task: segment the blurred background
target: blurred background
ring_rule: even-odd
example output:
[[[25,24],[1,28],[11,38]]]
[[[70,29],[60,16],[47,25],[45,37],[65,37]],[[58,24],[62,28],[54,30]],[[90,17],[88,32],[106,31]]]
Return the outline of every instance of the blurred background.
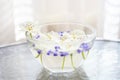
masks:
[[[97,32],[97,39],[104,39],[118,41],[120,40],[120,0],[0,0],[0,41],[0,45],[14,43],[14,42],[23,41],[22,39],[24,38],[24,33],[20,31],[20,29],[19,24],[20,24],[27,21],[39,21],[40,23],[55,22],[80,22],[80,23],[92,25],[96,30]]]

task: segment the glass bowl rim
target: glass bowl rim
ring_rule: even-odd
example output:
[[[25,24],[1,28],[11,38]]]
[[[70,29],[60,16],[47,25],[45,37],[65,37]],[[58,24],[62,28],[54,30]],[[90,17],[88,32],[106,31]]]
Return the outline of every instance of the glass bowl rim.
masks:
[[[83,27],[86,27],[91,30],[93,35],[94,35],[94,39],[96,37],[96,31],[95,28],[93,28],[91,25],[85,24],[79,22],[49,22],[49,23],[38,23],[37,25],[38,25],[38,28],[40,28],[41,27],[42,28],[43,26],[46,26],[46,25],[52,25],[53,24],[53,25],[56,25],[56,24],[76,24],[76,25],[79,25]],[[31,40],[27,37],[27,34],[26,37],[28,41],[30,41],[30,42],[32,41],[32,42],[34,42],[34,40]],[[41,26],[42,26],[42,27]],[[42,33],[42,32],[41,32]],[[44,34],[44,33],[43,33]]]

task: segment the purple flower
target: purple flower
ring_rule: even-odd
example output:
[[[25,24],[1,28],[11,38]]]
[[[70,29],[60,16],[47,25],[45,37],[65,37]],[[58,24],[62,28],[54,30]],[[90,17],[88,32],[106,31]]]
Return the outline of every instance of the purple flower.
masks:
[[[55,52],[58,52],[58,49],[56,49]]]
[[[56,46],[54,47],[56,50],[60,49],[60,46]]]
[[[53,53],[50,49],[47,53],[47,55],[49,55]]]
[[[90,48],[88,44],[86,43],[82,43],[80,46],[81,49],[82,47],[83,51],[88,51]]]
[[[36,39],[39,39],[40,37],[40,35],[36,35]]]
[[[54,56],[58,56],[58,54],[56,52],[52,55]]]
[[[60,52],[60,56],[66,56],[70,53],[67,52]]]
[[[63,36],[63,32],[59,32],[57,33],[61,36]]]
[[[83,51],[79,49],[78,50],[77,48],[77,52],[80,53]]]
[[[41,50],[39,49],[37,49],[37,53],[40,54],[41,54]]]

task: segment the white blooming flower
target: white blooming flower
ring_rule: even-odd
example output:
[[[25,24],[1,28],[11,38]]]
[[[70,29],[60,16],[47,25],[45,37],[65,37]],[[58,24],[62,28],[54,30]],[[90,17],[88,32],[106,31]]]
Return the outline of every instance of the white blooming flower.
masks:
[[[73,39],[81,39],[85,37],[86,37],[86,35],[84,31],[80,30],[74,30],[71,32],[70,33]]]
[[[26,22],[28,23],[24,23],[20,25],[21,29],[21,30],[27,32],[25,31],[32,33],[40,32],[39,31],[39,26],[36,24],[32,22]]]

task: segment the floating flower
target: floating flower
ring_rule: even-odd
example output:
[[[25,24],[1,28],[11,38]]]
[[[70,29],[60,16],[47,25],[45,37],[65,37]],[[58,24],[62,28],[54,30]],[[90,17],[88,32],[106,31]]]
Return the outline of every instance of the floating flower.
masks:
[[[59,40],[60,37],[57,32],[54,32],[52,31],[48,33],[45,35],[49,38],[48,39],[57,43],[59,43],[60,39]]]
[[[40,32],[38,30],[38,25],[32,22],[26,22],[28,23],[24,23],[20,25],[22,31],[25,31],[26,36],[28,37],[28,36],[32,39],[33,38],[33,34],[36,33]]]
[[[26,22],[28,23],[24,23],[20,25],[22,31],[31,32],[29,33],[38,32],[38,25],[32,22]]]
[[[82,30],[75,30],[70,32],[71,36],[74,40],[78,39],[82,41],[84,41],[84,40],[86,37],[86,35],[84,31]]]

